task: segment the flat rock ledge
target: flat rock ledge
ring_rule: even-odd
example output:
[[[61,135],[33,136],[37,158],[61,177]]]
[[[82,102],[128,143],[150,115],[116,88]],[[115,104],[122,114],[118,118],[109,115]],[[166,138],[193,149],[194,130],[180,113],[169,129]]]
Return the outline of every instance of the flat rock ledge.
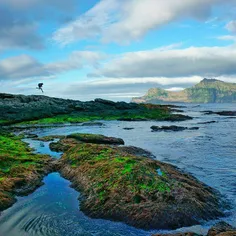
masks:
[[[93,218],[100,218],[123,222],[138,228],[149,229],[176,229],[182,227],[198,224],[204,220],[210,220],[223,216],[222,205],[219,194],[189,174],[183,172],[174,166],[151,159],[146,151],[139,151],[135,147],[127,148],[102,144],[97,144],[79,141],[70,136],[60,140],[60,145],[66,147],[62,157],[57,164],[57,168],[63,177],[71,181],[74,188],[81,192],[80,201],[80,209],[87,215]]]

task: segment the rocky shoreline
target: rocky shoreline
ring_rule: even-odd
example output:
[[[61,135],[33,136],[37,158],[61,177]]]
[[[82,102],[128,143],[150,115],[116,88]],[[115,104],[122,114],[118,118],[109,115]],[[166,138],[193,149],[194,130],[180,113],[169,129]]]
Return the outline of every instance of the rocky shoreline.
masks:
[[[81,192],[80,203],[80,208],[84,213],[93,218],[102,218],[116,221],[120,221],[139,228],[146,229],[174,229],[186,226],[197,224],[204,220],[215,219],[224,215],[220,196],[216,191],[202,183],[195,178],[188,174],[183,172],[174,166],[155,160],[150,152],[134,147],[116,146],[124,144],[124,140],[99,135],[77,134],[73,134],[68,136],[53,136],[41,138],[41,140],[51,140],[54,138],[61,138],[58,142],[52,142],[54,151],[63,151],[64,153],[61,159],[54,161],[45,155],[29,154],[33,150],[27,149],[27,155],[32,155],[34,161],[31,163],[19,168],[19,159],[14,160],[18,163],[18,177],[12,177],[15,173],[15,164],[10,165],[10,171],[4,173],[2,165],[0,173],[4,181],[1,181],[0,195],[1,203],[0,211],[10,206],[15,202],[15,196],[29,193],[41,185],[42,178],[49,173],[53,171],[58,171],[65,178],[71,181],[73,187]],[[19,141],[19,137],[11,136]],[[25,163],[25,159],[19,158]],[[26,157],[29,163],[29,156]],[[5,196],[11,196],[9,199]],[[38,159],[40,156],[40,164]]]
[[[184,172],[172,165],[157,161],[151,153],[140,148],[123,146],[125,143],[123,139],[92,134],[53,135],[45,137],[39,137],[30,133],[30,129],[48,126],[71,124],[76,124],[84,126],[104,126],[99,120],[144,121],[148,120],[165,121],[182,121],[192,119],[188,116],[171,113],[178,107],[147,104],[137,104],[120,102],[116,103],[108,100],[98,99],[88,102],[84,102],[44,97],[46,96],[31,96],[0,94],[0,143],[0,212],[14,204],[17,196],[27,195],[42,185],[43,178],[48,174],[55,171],[60,173],[63,177],[71,181],[73,187],[80,192],[80,209],[87,215],[93,218],[100,218],[123,222],[129,225],[146,230],[155,229],[175,229],[197,224],[224,216],[225,205],[219,193],[198,180],[189,174]],[[33,154],[31,149],[21,140],[23,136],[15,136],[9,131],[20,131],[28,138],[45,142],[50,142],[50,150],[64,153],[61,159],[55,160],[45,155]],[[187,128],[189,127],[170,125],[172,126],[151,126],[152,131],[172,131],[197,130],[199,127]],[[217,234],[210,234],[207,236],[234,236],[234,231],[222,226],[224,230]],[[185,233],[177,236],[187,235],[191,236],[197,234]],[[202,123],[202,124],[215,123],[215,121]],[[134,129],[127,126],[126,130]]]
[[[31,126],[50,125],[71,124],[100,120],[116,120],[139,121],[151,120],[170,121],[182,121],[191,119],[191,117],[179,114],[173,114],[172,110],[175,106],[162,105],[140,104],[121,102],[113,102],[108,100],[96,99],[94,101],[82,102],[80,101],[32,95],[32,96],[5,94],[0,93],[0,125],[19,124],[24,125],[26,129]]]

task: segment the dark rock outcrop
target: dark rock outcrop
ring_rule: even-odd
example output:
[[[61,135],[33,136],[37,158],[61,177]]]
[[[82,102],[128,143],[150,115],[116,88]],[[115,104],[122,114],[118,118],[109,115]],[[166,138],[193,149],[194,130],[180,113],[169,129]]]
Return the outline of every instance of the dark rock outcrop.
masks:
[[[76,102],[72,100],[67,100],[56,98],[52,98],[44,96],[35,96],[37,95],[32,96],[16,95],[4,94],[0,94],[0,119],[4,120],[8,120],[16,122],[20,122],[21,121],[38,119],[42,118],[49,117],[60,114],[66,114],[72,112],[77,104],[82,102]]]
[[[217,123],[217,121],[209,121],[205,122],[200,122],[197,124],[208,124]]]
[[[171,109],[165,106],[157,106],[150,109],[146,106],[143,106],[139,104],[122,102],[115,102],[102,99],[96,99],[93,101],[84,102],[73,100],[56,98],[44,96],[39,96],[33,95],[29,96],[5,94],[0,93],[0,125],[9,124],[13,124],[25,121],[33,121],[40,120],[44,118],[51,118],[41,123],[34,122],[30,124],[36,125],[37,124],[41,125],[46,124],[48,125],[68,123],[81,123],[86,121],[108,119],[117,119],[130,121],[141,120],[166,120],[181,121],[191,118],[183,115],[172,114]]]
[[[104,126],[104,124],[100,122],[86,122],[81,125],[83,126],[100,126],[98,127]]]
[[[174,126],[153,126],[151,127],[152,131],[156,131],[154,132],[161,131],[174,131],[174,132],[186,130],[197,130],[200,128],[198,127],[190,127],[192,128],[184,127],[176,126],[172,125]]]
[[[223,111],[219,112],[207,111],[203,111],[203,113],[207,115],[216,114],[222,116],[236,116],[236,111]]]

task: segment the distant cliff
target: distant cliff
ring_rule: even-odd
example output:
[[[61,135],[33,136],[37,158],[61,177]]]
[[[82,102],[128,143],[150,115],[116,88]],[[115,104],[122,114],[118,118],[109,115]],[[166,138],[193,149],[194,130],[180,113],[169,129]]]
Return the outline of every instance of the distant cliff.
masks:
[[[141,97],[133,98],[131,102],[142,103],[146,103],[169,102],[175,102],[198,103],[236,103],[236,83],[228,83],[221,81],[213,79],[203,79],[201,82],[190,88],[185,89],[179,92],[166,91],[166,90],[158,88],[151,88],[145,96]]]

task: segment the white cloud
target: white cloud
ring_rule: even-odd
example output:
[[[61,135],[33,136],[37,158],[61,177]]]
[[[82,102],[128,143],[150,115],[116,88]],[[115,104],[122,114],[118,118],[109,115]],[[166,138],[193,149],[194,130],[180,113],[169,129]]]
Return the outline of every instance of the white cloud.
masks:
[[[15,79],[19,80],[20,79],[34,78],[37,77],[44,78],[46,77],[51,78],[51,76],[70,71],[82,68],[85,66],[89,66],[96,67],[100,60],[106,56],[102,53],[87,51],[73,51],[66,60],[62,61],[58,61],[50,63],[45,64],[41,63],[34,58],[30,56],[25,54],[17,56],[7,58],[0,61],[0,80]]]
[[[226,5],[231,3],[235,4],[235,0],[228,0],[226,4],[224,0],[145,0],[102,0],[88,11],[80,16],[74,21],[59,29],[54,34],[53,39],[63,45],[69,44],[81,40],[89,38],[96,38],[98,37],[104,42],[128,43],[133,40],[137,40],[144,36],[148,31],[159,28],[171,22],[183,19],[184,18],[191,18],[206,21],[211,15],[213,7],[222,4]]]
[[[94,86],[102,86],[113,85],[111,86],[121,85],[126,86],[124,85],[141,84],[146,84],[150,83],[159,85],[160,86],[167,86],[175,84],[192,84],[197,83],[202,80],[202,77],[198,76],[193,76],[191,77],[177,77],[173,78],[161,77],[149,77],[137,78],[115,78],[99,79],[91,81],[89,83]]]
[[[119,7],[123,2],[119,4],[118,0],[102,0],[91,9],[74,21],[61,28],[54,33],[53,39],[63,45],[69,44],[79,40],[96,37],[101,34],[104,28],[111,23],[112,19],[116,14],[115,10],[119,9]]]
[[[236,33],[236,21],[231,21],[226,25],[226,29],[232,33]]]
[[[236,41],[236,36],[232,35],[221,35],[223,36],[218,36],[217,39],[227,41]]]
[[[111,78],[148,78],[165,77],[169,78],[198,76],[205,77],[212,77],[236,75],[236,45],[230,45],[232,46],[220,47],[191,47],[183,49],[174,49],[160,50],[159,48],[151,50],[134,52],[117,55],[116,58],[109,61],[103,65],[103,67],[96,70],[89,76],[101,76]]]
[[[174,87],[166,89],[168,91],[173,91],[174,92],[184,90],[184,88],[178,87]]]

